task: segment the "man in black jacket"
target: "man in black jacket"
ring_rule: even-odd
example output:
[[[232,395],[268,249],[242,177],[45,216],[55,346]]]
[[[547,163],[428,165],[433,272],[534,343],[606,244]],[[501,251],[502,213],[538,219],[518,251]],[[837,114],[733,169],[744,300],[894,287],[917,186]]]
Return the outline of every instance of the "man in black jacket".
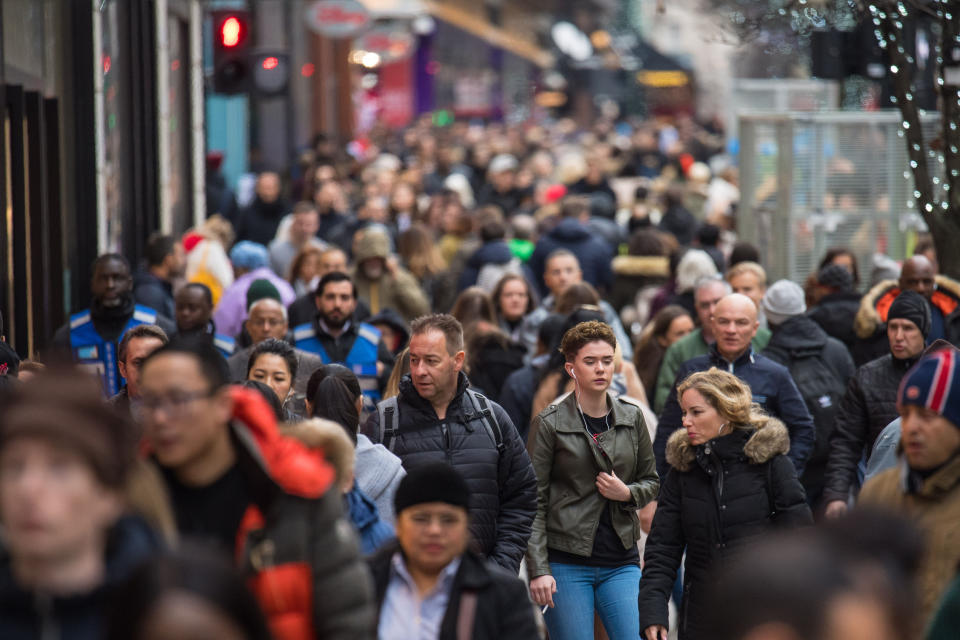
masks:
[[[175,313],[173,293],[173,281],[182,276],[186,267],[186,259],[182,244],[173,236],[156,233],[149,237],[145,250],[145,267],[138,270],[134,275],[133,290],[134,298],[137,303],[151,308],[167,318],[174,318]]]
[[[660,416],[654,446],[658,473],[664,478],[668,470],[665,453],[668,437],[682,426],[682,414],[675,388],[692,373],[716,367],[734,374],[749,385],[755,402],[768,413],[784,422],[790,435],[790,447],[787,456],[794,464],[798,475],[802,475],[807,459],[812,452],[815,442],[815,430],[812,418],[787,368],[753,351],[751,344],[759,326],[756,307],[753,301],[743,294],[734,293],[722,298],[716,307],[711,319],[713,333],[717,341],[707,354],[692,358],[681,365]]]
[[[477,551],[513,573],[517,572],[529,538],[536,507],[536,480],[530,459],[510,418],[500,406],[467,389],[469,383],[462,371],[464,358],[462,325],[447,313],[420,317],[411,325],[410,356],[410,373],[401,380],[399,397],[380,403],[381,411],[372,413],[363,431],[373,442],[382,442],[400,457],[407,472],[429,462],[444,461],[462,473],[471,490],[470,527]],[[384,415],[387,422],[381,429],[380,412],[393,409]]]
[[[527,639],[537,637],[536,627],[524,584],[515,576],[468,551],[468,511],[470,492],[462,476],[444,462],[424,464],[413,470],[401,481],[395,496],[397,519],[397,542],[384,546],[369,561],[374,579],[378,614],[378,638],[385,640],[403,640],[418,635],[446,640],[468,637],[477,640]]]
[[[810,310],[809,316],[821,326],[828,335],[841,341],[852,353],[858,339],[854,331],[854,320],[860,307],[861,296],[855,291],[853,275],[847,267],[837,264],[828,264],[817,273],[817,287],[824,293],[816,307]]]
[[[902,378],[921,356],[931,324],[929,308],[925,299],[918,293],[909,290],[900,293],[890,306],[886,327],[890,353],[861,366],[851,380],[841,403],[829,449],[824,497],[827,504],[826,515],[831,518],[845,513],[850,492],[855,486],[857,469],[866,452],[871,451],[875,440],[882,430],[898,416],[896,404],[897,391]]]
[[[762,355],[787,367],[813,418],[816,431],[816,442],[801,479],[809,503],[816,509],[820,503],[829,448],[829,442],[844,389],[849,379],[856,372],[853,360],[843,343],[831,337],[813,320],[804,314],[806,308],[803,288],[790,280],[780,280],[767,289],[761,303],[773,335]]]

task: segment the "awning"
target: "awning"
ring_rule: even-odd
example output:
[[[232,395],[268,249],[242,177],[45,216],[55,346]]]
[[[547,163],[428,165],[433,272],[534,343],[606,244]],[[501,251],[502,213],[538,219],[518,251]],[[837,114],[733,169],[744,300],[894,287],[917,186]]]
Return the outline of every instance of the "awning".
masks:
[[[369,11],[373,19],[384,18],[407,18],[411,19],[427,13],[427,9],[421,0],[359,0]]]
[[[477,37],[496,47],[506,50],[542,68],[551,68],[554,64],[554,58],[552,54],[532,43],[513,35],[462,9],[432,0],[425,0],[425,6],[429,14]]]

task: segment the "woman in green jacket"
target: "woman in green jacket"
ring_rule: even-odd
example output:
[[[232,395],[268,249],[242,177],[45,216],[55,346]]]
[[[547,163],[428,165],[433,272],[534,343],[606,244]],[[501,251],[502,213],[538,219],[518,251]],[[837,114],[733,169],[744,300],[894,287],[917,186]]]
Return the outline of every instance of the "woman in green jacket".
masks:
[[[565,370],[575,381],[574,391],[536,416],[536,439],[533,450],[533,464],[538,480],[538,504],[527,554],[533,600],[548,609],[544,616],[552,640],[592,640],[595,608],[611,640],[636,640],[640,634],[637,603],[640,573],[636,541],[641,531],[636,511],[655,498],[659,486],[650,439],[638,404],[626,397],[613,398],[608,391],[614,371],[615,335],[608,325],[596,320],[578,324],[564,335],[560,349],[566,359]]]

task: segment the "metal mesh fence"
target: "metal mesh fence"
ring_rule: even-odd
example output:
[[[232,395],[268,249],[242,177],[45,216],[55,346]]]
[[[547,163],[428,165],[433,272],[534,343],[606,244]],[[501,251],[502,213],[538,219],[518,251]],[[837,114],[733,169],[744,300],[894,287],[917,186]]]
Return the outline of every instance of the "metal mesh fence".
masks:
[[[728,113],[727,131],[729,136],[736,137],[739,116],[748,113],[759,113],[814,112],[836,108],[840,104],[839,82],[814,79],[738,79],[733,82]]]
[[[802,284],[829,247],[844,246],[853,250],[860,264],[861,287],[867,287],[873,254],[881,253],[898,260],[904,258],[909,235],[927,229],[916,209],[913,181],[905,141],[901,136],[899,111],[882,112],[844,112],[745,114],[739,120],[740,142],[741,199],[738,229],[740,237],[757,245],[772,279],[788,278]],[[931,113],[921,117],[926,141],[934,137],[940,115]],[[933,173],[942,172],[935,153],[930,159]]]

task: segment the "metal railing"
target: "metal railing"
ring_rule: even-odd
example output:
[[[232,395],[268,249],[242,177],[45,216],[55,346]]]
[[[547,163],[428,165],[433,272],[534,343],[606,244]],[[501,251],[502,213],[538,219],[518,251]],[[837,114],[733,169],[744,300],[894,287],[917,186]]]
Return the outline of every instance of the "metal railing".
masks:
[[[927,229],[914,203],[914,186],[898,111],[742,114],[739,119],[740,149],[739,157],[741,198],[737,226],[740,237],[757,245],[771,279],[788,278],[802,284],[829,247],[846,246],[853,250],[860,264],[861,284],[866,287],[873,253],[882,253],[898,260],[904,258],[910,235]],[[934,138],[940,115],[929,112],[920,117],[926,140]]]

